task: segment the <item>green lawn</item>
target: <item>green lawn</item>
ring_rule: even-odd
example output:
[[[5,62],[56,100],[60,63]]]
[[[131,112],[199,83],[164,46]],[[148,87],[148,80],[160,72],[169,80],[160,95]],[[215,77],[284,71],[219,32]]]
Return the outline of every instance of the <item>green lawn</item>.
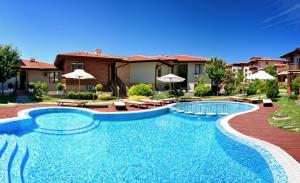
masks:
[[[290,97],[286,96],[281,96],[281,97],[277,99],[279,100],[275,102],[280,108],[269,117],[269,123],[272,125],[283,129],[286,130],[292,131],[297,133],[300,134],[300,106],[296,104],[294,100],[288,98]],[[283,120],[275,120],[272,118],[274,115],[285,116],[291,117],[289,119]]]

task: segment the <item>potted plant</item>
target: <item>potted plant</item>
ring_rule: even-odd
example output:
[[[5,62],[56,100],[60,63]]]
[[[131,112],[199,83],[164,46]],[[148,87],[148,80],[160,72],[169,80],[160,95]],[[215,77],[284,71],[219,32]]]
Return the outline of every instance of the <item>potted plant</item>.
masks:
[[[28,90],[29,94],[33,94],[34,88],[34,84],[36,83],[32,82],[29,82],[28,86]]]
[[[58,91],[57,90],[57,95],[63,95],[63,91],[65,88],[64,84],[60,83],[57,83],[56,87]]]
[[[103,86],[101,84],[97,84],[95,87],[96,93],[97,95],[102,93]]]

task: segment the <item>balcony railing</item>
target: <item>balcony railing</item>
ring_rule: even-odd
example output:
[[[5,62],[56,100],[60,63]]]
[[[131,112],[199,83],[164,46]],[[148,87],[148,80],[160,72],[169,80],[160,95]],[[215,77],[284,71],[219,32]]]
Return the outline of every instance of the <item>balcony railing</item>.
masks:
[[[300,70],[300,64],[290,64],[290,66],[289,70]]]

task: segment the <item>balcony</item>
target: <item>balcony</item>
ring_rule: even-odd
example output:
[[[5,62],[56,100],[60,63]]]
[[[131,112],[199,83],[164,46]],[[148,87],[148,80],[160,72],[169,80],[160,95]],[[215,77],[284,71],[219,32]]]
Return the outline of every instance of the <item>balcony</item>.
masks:
[[[300,69],[300,64],[290,64],[290,66],[289,70],[292,71],[299,71]]]

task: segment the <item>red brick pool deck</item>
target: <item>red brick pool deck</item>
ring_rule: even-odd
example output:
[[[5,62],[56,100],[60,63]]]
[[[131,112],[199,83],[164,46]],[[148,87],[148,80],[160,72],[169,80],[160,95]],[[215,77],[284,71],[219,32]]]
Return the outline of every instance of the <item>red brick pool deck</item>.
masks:
[[[261,107],[256,111],[237,116],[231,119],[229,123],[234,129],[246,135],[269,142],[280,147],[288,153],[295,159],[300,163],[300,135],[274,127],[268,124],[267,118],[278,108],[276,105],[272,107]],[[0,119],[14,117],[16,117],[18,112],[22,110],[32,108],[43,107],[58,106],[54,104],[34,104],[32,105],[24,105],[9,107],[4,107],[0,108]],[[109,112],[118,111],[112,106],[106,108],[89,108],[98,111],[104,111]],[[131,111],[142,110],[134,107],[127,107],[127,111]]]

